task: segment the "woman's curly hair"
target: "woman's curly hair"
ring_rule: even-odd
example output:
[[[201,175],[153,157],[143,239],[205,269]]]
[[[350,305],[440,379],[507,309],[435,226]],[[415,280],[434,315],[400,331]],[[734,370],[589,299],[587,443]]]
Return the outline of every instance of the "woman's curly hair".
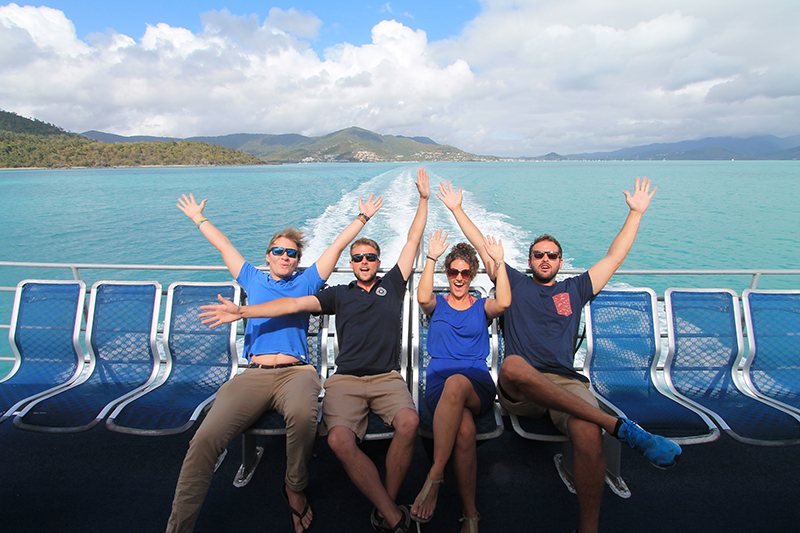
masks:
[[[460,259],[468,263],[472,274],[471,279],[474,279],[479,269],[479,264],[476,250],[468,243],[463,242],[455,245],[448,254],[445,259],[445,269],[448,270],[454,260]]]

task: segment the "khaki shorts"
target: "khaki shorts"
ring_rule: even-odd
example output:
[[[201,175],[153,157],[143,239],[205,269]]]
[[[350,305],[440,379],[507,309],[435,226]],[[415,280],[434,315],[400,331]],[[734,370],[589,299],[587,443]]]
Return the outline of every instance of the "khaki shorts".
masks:
[[[564,434],[568,436],[567,421],[571,415],[560,411],[549,409],[529,400],[514,401],[507,398],[498,385],[497,392],[500,405],[509,412],[519,416],[525,416],[531,418],[540,418],[549,413],[554,425]],[[550,381],[582,399],[594,407],[598,407],[598,403],[590,388],[590,384],[576,379],[557,374],[543,373]]]
[[[406,383],[397,370],[387,373],[370,376],[335,375],[327,379],[324,385],[325,393],[322,408],[322,420],[319,426],[319,434],[324,436],[328,434],[330,428],[343,425],[353,431],[359,440],[363,439],[367,429],[367,419],[370,409],[379,415],[387,426],[391,426],[396,414],[403,408],[416,409]]]

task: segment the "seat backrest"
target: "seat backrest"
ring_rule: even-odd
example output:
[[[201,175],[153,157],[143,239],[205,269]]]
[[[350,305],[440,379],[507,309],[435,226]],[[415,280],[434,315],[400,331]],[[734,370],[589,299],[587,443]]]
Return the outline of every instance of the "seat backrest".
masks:
[[[762,395],[800,410],[800,290],[782,291],[752,290],[748,289],[743,292],[743,300],[749,347],[749,354],[744,365],[744,374],[748,385]]]
[[[152,382],[157,375],[159,357],[157,345],[157,332],[162,288],[159,282],[141,282],[99,281],[93,285],[86,334],[86,346],[95,361],[96,369],[91,379],[101,383],[115,384],[126,388],[145,386]]]
[[[655,292],[648,288],[621,288],[601,291],[585,308],[585,316],[587,336],[587,351],[582,372],[590,379],[594,389],[602,396],[614,402],[614,397],[631,401],[638,397],[642,400],[646,400],[656,381],[655,372],[661,348]]]
[[[217,387],[235,375],[238,368],[238,358],[235,345],[236,328],[225,326],[211,328],[203,324],[198,316],[201,311],[200,306],[217,302],[217,294],[236,302],[239,298],[240,288],[235,284],[177,282],[170,285],[168,291],[163,340],[165,350],[171,370],[169,381]]]
[[[692,398],[706,396],[718,397],[735,388],[733,370],[743,351],[743,341],[738,297],[734,291],[723,289],[668,289],[665,296],[670,345],[665,366],[673,384],[682,393]]]
[[[23,280],[17,285],[9,334],[9,339],[15,358],[11,372],[0,381],[0,418],[5,419],[23,404],[53,390],[70,384],[80,375],[84,367],[84,359],[79,340],[86,289],[82,281]]]

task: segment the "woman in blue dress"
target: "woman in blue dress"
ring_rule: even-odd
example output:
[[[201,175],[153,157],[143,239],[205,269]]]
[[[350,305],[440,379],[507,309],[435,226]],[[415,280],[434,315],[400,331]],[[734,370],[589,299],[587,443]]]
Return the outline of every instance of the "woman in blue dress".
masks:
[[[476,533],[479,516],[475,502],[477,469],[475,417],[492,408],[495,396],[495,385],[485,361],[490,351],[487,321],[501,315],[511,303],[511,292],[506,274],[502,242],[488,236],[484,238],[482,257],[491,259],[497,270],[496,299],[474,298],[469,291],[471,282],[477,273],[479,265],[475,249],[467,243],[458,243],[445,258],[445,267],[451,292],[444,296],[433,293],[433,278],[436,262],[448,247],[447,234],[439,230],[430,234],[427,261],[418,286],[418,301],[423,312],[430,317],[427,348],[431,358],[427,368],[426,401],[433,414],[434,451],[433,463],[423,487],[412,507],[412,515],[417,521],[427,522],[433,515],[446,464],[452,455],[455,474],[463,509],[462,532]]]

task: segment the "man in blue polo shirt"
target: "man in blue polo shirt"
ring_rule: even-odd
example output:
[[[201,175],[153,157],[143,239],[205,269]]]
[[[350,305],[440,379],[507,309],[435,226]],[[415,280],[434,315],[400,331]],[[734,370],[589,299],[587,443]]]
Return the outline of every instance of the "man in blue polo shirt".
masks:
[[[318,414],[318,397],[321,385],[317,371],[308,361],[306,333],[310,319],[307,311],[276,318],[262,318],[248,321],[244,344],[245,354],[250,364],[247,369],[221,386],[209,411],[192,439],[181,470],[166,532],[192,532],[211,482],[216,462],[233,438],[249,427],[267,410],[276,410],[283,416],[287,427],[286,451],[287,463],[283,496],[290,510],[293,530],[300,533],[311,527],[314,517],[304,493],[308,481],[307,466],[315,439]],[[359,200],[359,214],[312,266],[297,273],[305,239],[300,231],[290,228],[274,235],[267,248],[266,259],[270,273],[261,272],[246,261],[226,236],[203,215],[207,199],[198,204],[192,194],[179,199],[178,207],[194,222],[203,235],[220,253],[230,272],[244,288],[250,303],[260,303],[286,296],[306,296],[318,291],[332,272],[341,253],[382,205],[382,198],[370,196],[366,203]]]
[[[513,301],[504,314],[505,357],[499,375],[498,400],[507,411],[524,416],[541,417],[548,413],[559,430],[570,437],[574,449],[573,472],[579,507],[579,532],[597,532],[605,472],[602,429],[641,452],[658,468],[673,467],[681,452],[680,447],[665,438],[649,434],[630,420],[614,417],[600,410],[586,378],[573,370],[573,342],[583,306],[603,288],[625,259],[633,244],[642,218],[657,187],[650,191],[650,180],[636,177],[634,193],[624,192],[629,212],[623,227],[612,243],[606,256],[581,275],[556,282],[556,275],[563,264],[561,246],[553,236],[543,235],[536,239],[528,251],[532,278],[506,265]],[[439,197],[452,212],[468,239],[480,251],[481,233],[462,209],[462,189],[455,192],[449,182],[439,186]],[[495,279],[496,269],[490,258],[483,258],[490,277]]]
[[[327,435],[329,444],[341,462],[352,481],[375,506],[371,520],[376,531],[398,533],[412,530],[412,519],[408,507],[396,505],[395,500],[411,462],[418,428],[418,416],[407,385],[398,371],[401,334],[401,313],[404,292],[425,227],[430,193],[427,172],[419,168],[416,185],[420,195],[418,209],[397,263],[384,277],[377,277],[380,261],[380,246],[371,239],[359,239],[351,245],[351,266],[356,278],[351,284],[328,288],[314,295],[300,298],[283,298],[260,305],[240,307],[225,299],[221,305],[204,306],[212,326],[241,318],[272,317],[301,312],[335,314],[340,349],[336,359],[337,372],[325,381],[326,390],[320,434]],[[357,445],[366,433],[369,410],[379,415],[387,425],[393,426],[395,433],[387,453],[385,485],[381,482],[377,467]]]

